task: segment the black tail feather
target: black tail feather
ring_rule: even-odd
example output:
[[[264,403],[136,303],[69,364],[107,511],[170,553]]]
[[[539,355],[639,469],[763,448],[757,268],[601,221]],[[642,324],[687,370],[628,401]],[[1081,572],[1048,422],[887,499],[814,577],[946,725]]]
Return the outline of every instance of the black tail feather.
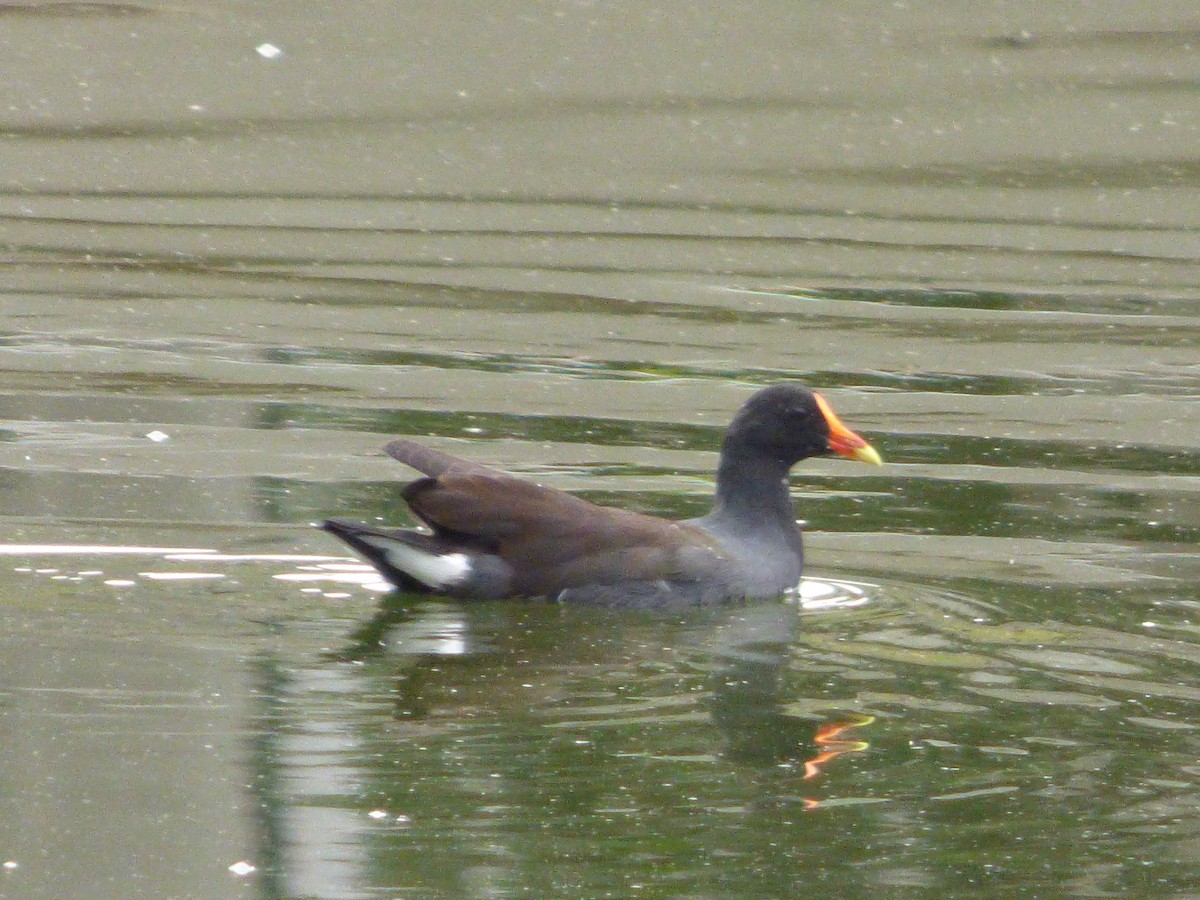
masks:
[[[371,563],[389,583],[401,590],[414,593],[432,593],[431,588],[389,563],[383,550],[361,539],[363,535],[380,535],[407,542],[426,549],[435,549],[427,545],[433,540],[429,535],[418,532],[399,529],[378,529],[345,519],[327,519],[322,523],[321,528],[339,538]]]

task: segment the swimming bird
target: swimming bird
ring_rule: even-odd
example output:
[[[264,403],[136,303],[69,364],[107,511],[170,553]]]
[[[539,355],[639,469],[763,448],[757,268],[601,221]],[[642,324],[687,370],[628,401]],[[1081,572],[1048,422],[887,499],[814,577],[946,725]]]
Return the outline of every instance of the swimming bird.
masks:
[[[869,443],[842,424],[822,396],[790,381],[760,389],[743,404],[724,435],[717,469],[715,499],[710,513],[680,522],[602,505],[403,439],[385,445],[387,454],[425,475],[403,487],[402,497],[428,530],[377,528],[341,519],[326,519],[322,527],[354,548],[400,590],[482,600],[524,596],[618,607],[670,608],[776,597],[798,585],[803,563],[802,538],[786,484],[790,469],[802,459],[831,454],[878,465],[883,461]]]

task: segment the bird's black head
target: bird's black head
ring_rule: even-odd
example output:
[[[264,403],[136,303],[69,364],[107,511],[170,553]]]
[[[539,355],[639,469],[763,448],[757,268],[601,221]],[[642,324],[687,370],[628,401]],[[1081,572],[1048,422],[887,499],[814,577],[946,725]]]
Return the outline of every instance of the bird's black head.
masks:
[[[776,461],[788,468],[805,458],[833,453],[866,462],[881,464],[880,456],[866,441],[844,426],[821,396],[798,384],[780,383],[760,390],[746,401],[736,415],[726,434],[726,448],[738,447]]]

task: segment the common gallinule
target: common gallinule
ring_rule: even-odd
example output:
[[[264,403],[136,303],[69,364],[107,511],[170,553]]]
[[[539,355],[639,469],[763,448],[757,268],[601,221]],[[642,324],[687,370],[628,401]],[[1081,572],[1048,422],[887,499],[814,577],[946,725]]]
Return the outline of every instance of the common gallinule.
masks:
[[[338,519],[327,520],[322,527],[355,548],[399,589],[475,599],[532,596],[613,606],[653,607],[714,604],[732,600],[775,597],[798,584],[802,566],[802,542],[786,484],[790,468],[801,459],[831,453],[878,465],[882,458],[866,441],[843,425],[822,397],[799,385],[784,383],[761,389],[744,403],[725,434],[719,460],[714,508],[704,517],[677,521],[606,507],[402,439],[385,446],[389,455],[428,476],[408,484],[401,494],[417,517],[432,530],[380,529]]]

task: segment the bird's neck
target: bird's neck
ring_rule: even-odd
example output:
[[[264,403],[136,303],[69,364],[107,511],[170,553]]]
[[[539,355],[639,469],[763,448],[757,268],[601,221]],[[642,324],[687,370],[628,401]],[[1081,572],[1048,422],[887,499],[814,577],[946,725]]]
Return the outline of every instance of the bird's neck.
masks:
[[[759,453],[742,448],[740,452],[728,452],[731,448],[727,446],[718,466],[714,507],[708,518],[722,522],[760,523],[767,528],[776,528],[781,524],[790,529],[794,527],[795,515],[787,487],[788,465]]]

